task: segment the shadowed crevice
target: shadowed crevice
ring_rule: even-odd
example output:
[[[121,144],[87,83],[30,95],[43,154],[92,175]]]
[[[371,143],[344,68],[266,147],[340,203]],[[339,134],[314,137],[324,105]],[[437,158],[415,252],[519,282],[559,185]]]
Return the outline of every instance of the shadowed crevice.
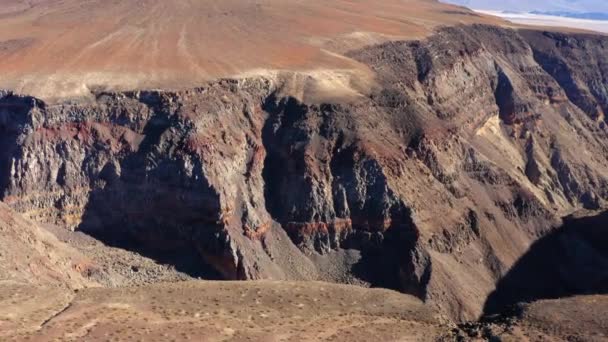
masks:
[[[171,139],[169,129],[177,124],[175,117],[161,111],[155,113],[144,128],[145,137],[136,151],[115,162],[108,162],[97,175],[90,179],[93,190],[89,195],[80,224],[77,229],[110,246],[132,251],[161,263],[175,266],[176,270],[197,278],[212,279],[224,279],[223,270],[206,262],[202,252],[212,255],[224,253],[220,226],[218,226],[220,209],[219,196],[207,183],[199,160],[194,159],[194,178],[185,174],[182,167],[183,161],[180,156],[171,156],[171,152],[162,150],[170,144],[163,143],[163,139]]]
[[[347,272],[372,286],[398,290],[424,298],[426,286],[430,278],[430,261],[424,252],[417,250],[419,234],[410,209],[391,191],[381,164],[372,157],[366,156],[363,147],[358,145],[353,134],[344,130],[345,125],[355,131],[357,122],[352,120],[349,113],[343,114],[340,107],[329,105],[309,107],[290,97],[279,99],[272,94],[262,108],[270,115],[263,130],[263,142],[267,153],[263,173],[265,184],[265,200],[268,212],[287,232],[294,244],[303,249],[311,249],[322,254],[332,250],[341,249],[361,251],[361,259]],[[330,201],[321,203],[330,206],[320,210],[315,200],[320,187],[331,186]],[[318,177],[327,177],[328,182],[315,185],[307,176],[312,172],[319,172]],[[313,140],[308,127],[312,123],[326,144]],[[306,158],[319,158],[313,161],[320,171],[307,170]],[[293,222],[302,224],[302,228],[294,227]]]
[[[11,172],[12,160],[18,158],[19,148],[18,138],[25,128],[27,124],[31,124],[31,118],[30,111],[36,107],[44,107],[44,103],[32,97],[26,96],[19,96],[8,93],[4,94],[0,91],[0,201],[4,198],[10,182]]]
[[[506,275],[499,281],[495,291],[487,298],[484,309],[484,314],[491,315],[509,312],[520,302],[530,302],[542,299],[554,299],[569,296],[608,293],[608,211],[595,216],[580,218],[566,217],[562,226],[533,244],[525,255],[520,258]]]

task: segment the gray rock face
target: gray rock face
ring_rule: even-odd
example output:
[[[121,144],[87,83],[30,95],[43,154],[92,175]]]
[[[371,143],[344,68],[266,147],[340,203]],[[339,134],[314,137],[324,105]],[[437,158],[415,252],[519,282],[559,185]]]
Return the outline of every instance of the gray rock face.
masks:
[[[0,99],[0,182],[5,202],[31,218],[82,230],[116,244],[126,241],[155,251],[197,250],[203,264],[227,279],[325,279],[322,258],[338,250],[359,250],[359,259],[341,265],[355,278],[377,285],[396,288],[428,300],[455,320],[477,317],[497,281],[534,241],[559,223],[561,217],[580,208],[605,208],[608,195],[607,131],[604,118],[608,72],[603,61],[608,49],[607,38],[579,35],[566,36],[474,26],[444,29],[424,42],[393,42],[352,52],[351,56],[376,71],[378,86],[370,95],[351,103],[306,104],[282,94],[280,85],[262,78],[218,81],[201,88],[176,92],[145,91],[122,93],[99,93],[91,103],[48,105],[35,99],[4,92]]]

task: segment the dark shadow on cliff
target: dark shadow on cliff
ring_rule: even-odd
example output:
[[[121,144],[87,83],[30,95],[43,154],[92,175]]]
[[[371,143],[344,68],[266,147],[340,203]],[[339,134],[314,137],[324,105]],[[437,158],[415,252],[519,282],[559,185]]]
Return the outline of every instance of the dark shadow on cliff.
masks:
[[[569,217],[564,220],[563,226],[542,238],[532,245],[526,254],[519,259],[512,268],[499,282],[495,290],[488,298],[485,304],[484,311],[485,315],[491,315],[509,312],[519,303],[545,299],[554,299],[567,296],[608,293],[608,211],[595,216],[580,218]]]
[[[105,188],[95,190],[90,194],[81,225],[77,228],[107,245],[132,251],[155,260],[160,263],[173,265],[178,270],[194,277],[217,279],[221,278],[215,270],[204,263],[193,242],[183,238],[158,225],[164,215],[170,217],[179,211],[160,209],[162,196],[154,193],[156,189],[152,183],[146,188],[146,158],[158,142],[160,136],[170,125],[169,119],[166,115],[158,114],[145,129],[146,138],[142,143],[138,152],[125,158],[119,165],[106,164],[98,178],[90,182],[105,182]],[[18,158],[19,146],[17,139],[24,129],[31,124],[31,111],[36,108],[44,109],[45,103],[30,96],[20,96],[9,93],[0,98],[0,201],[9,186],[11,167],[13,158]],[[179,202],[167,202],[167,209]],[[170,169],[165,169],[165,173],[170,173]]]
[[[267,210],[275,220],[285,227],[290,212],[284,208],[287,203],[305,203],[301,198],[307,190],[308,186],[303,177],[297,177],[305,173],[304,157],[302,149],[288,148],[299,141],[305,142],[307,138],[304,131],[296,125],[305,118],[308,108],[293,98],[287,98],[280,101],[274,93],[266,99],[263,108],[270,116],[262,130],[262,138],[267,155],[264,161],[263,176],[265,182],[264,193]],[[305,221],[304,216],[300,221]]]
[[[432,265],[428,256],[416,249],[418,237],[413,226],[403,225],[392,227],[384,233],[381,240],[371,244],[362,245],[360,240],[353,243],[360,248],[362,257],[351,269],[354,276],[368,283],[375,288],[386,288],[415,296],[423,300],[425,299],[427,286],[430,280]],[[344,242],[347,247],[353,242],[353,240]],[[417,263],[422,268],[419,273],[416,269]]]
[[[174,118],[161,112],[151,119],[144,130],[145,138],[141,143],[138,150],[119,161],[107,162],[96,179],[91,179],[93,191],[90,193],[81,222],[77,229],[110,246],[132,251],[161,263],[172,265],[179,271],[196,278],[217,280],[224,278],[215,268],[205,262],[202,252],[213,254],[222,252],[222,238],[217,227],[219,208],[219,197],[212,191],[201,174],[191,177],[183,174],[179,158],[166,157],[171,153],[162,150],[161,138],[175,123]],[[201,172],[199,167],[195,167],[196,172]]]
[[[263,172],[265,184],[265,202],[269,213],[287,232],[293,243],[301,248],[323,254],[331,250],[343,249],[360,251],[361,259],[344,271],[374,287],[387,288],[404,292],[424,298],[426,285],[430,276],[430,261],[415,250],[419,238],[417,228],[413,222],[411,210],[392,192],[377,160],[366,156],[356,144],[356,138],[349,132],[356,123],[352,119],[348,107],[333,104],[307,105],[292,97],[282,98],[272,94],[262,106],[269,115],[262,132],[264,145],[267,152]],[[322,211],[313,203],[320,203],[318,190],[310,179],[314,178],[310,158],[316,159],[312,163],[330,173],[333,208]],[[397,93],[381,94],[381,101],[399,106],[406,101]],[[404,124],[403,129],[414,137],[419,133],[415,124]],[[311,129],[328,143],[326,146],[311,138]],[[328,154],[329,161],[318,157]],[[396,113],[395,122],[400,121]]]
[[[28,114],[35,106],[44,107],[44,103],[32,97],[26,96],[17,96],[9,93],[0,98],[0,200],[2,200],[9,184],[12,160],[18,150],[18,145],[17,138],[30,119]]]

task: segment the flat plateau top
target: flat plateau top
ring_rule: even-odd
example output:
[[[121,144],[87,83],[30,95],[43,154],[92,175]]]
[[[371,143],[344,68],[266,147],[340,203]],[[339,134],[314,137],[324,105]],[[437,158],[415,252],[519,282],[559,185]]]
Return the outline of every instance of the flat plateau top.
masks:
[[[193,87],[212,79],[252,74],[275,74],[280,71],[292,71],[334,80],[334,84],[348,82],[340,79],[341,75],[361,75],[366,72],[363,67],[342,55],[346,51],[387,40],[423,38],[438,26],[477,23],[500,24],[500,19],[474,13],[466,9],[429,0],[127,0],[0,0],[0,87],[49,99],[85,95],[97,87],[119,90],[149,88],[170,89]]]

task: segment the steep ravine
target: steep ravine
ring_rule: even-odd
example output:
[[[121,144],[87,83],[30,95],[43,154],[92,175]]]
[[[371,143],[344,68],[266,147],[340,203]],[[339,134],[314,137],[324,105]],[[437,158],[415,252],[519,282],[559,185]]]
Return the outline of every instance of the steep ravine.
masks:
[[[560,218],[581,208],[605,209],[608,196],[608,133],[602,114],[606,105],[608,39],[589,35],[561,35],[532,31],[516,31],[485,26],[445,28],[423,41],[391,42],[351,52],[349,56],[369,66],[377,74],[377,87],[367,96],[345,103],[306,104],[287,94],[280,84],[263,78],[217,81],[192,90],[97,93],[94,101],[52,104],[6,92],[0,95],[0,179],[4,201],[30,218],[88,232],[112,245],[175,253],[185,249],[200,255],[201,268],[224,279],[318,279],[360,282],[397,289],[420,296],[454,320],[474,319],[482,313],[485,298],[533,242],[560,225]]]

